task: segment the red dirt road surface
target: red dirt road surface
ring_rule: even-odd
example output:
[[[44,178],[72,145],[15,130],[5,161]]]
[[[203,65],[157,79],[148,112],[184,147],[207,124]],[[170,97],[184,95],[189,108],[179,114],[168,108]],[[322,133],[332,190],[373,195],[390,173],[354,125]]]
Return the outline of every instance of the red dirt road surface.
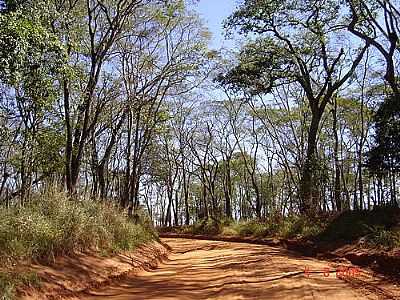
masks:
[[[82,299],[93,300],[105,299],[116,300],[141,299],[316,299],[400,299],[400,295],[395,283],[389,284],[380,280],[371,273],[350,265],[337,265],[327,262],[300,256],[292,252],[270,246],[239,243],[184,239],[163,239],[172,249],[170,257],[152,271],[145,271],[129,276],[110,286],[104,287],[98,290],[86,292]],[[341,273],[337,274],[339,267]]]

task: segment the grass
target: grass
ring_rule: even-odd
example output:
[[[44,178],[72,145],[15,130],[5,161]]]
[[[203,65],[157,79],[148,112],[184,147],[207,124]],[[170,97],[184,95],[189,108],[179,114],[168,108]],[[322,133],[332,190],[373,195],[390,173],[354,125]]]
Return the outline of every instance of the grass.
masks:
[[[23,272],[5,271],[0,273],[0,292],[1,290],[0,299],[3,300],[11,300],[15,299],[15,290],[17,286],[24,285],[22,286],[40,287],[41,281],[37,274],[33,272]]]
[[[219,220],[219,221],[211,219],[201,221],[192,225],[179,228],[174,228],[175,232],[183,233],[230,236],[251,237],[257,238],[272,237],[290,238],[297,237],[306,237],[318,235],[323,230],[324,226],[323,222],[320,221],[310,220],[304,217],[294,216],[283,218],[284,219],[271,219],[264,221],[253,220],[236,222],[231,220]]]
[[[346,211],[339,214],[322,214],[314,218],[310,218],[303,216],[294,215],[283,218],[270,218],[262,222],[254,220],[237,222],[226,220],[203,220],[190,226],[186,226],[179,228],[174,228],[175,232],[183,233],[198,234],[247,237],[260,238],[270,237],[285,238],[303,238],[312,240],[316,242],[334,242],[341,241],[350,243],[358,240],[363,237],[368,245],[389,248],[400,247],[400,209],[387,208],[378,208],[371,211]]]
[[[118,208],[112,205],[94,201],[71,201],[66,194],[55,190],[52,190],[35,196],[25,207],[17,207],[9,209],[0,208],[0,263],[4,270],[0,275],[0,299],[9,299],[18,285],[32,282],[32,277],[13,273],[14,266],[21,262],[28,262],[32,260],[47,262],[54,260],[55,256],[72,254],[73,252],[94,249],[102,253],[110,254],[133,249],[141,244],[156,238],[156,234],[150,225],[137,225],[130,222]]]

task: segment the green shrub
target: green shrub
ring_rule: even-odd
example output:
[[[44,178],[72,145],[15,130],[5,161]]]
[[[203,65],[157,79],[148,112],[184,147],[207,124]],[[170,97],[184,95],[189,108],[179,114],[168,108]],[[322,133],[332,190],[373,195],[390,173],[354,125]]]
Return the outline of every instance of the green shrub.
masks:
[[[224,220],[216,221],[212,219],[205,220],[205,219],[190,226],[185,226],[181,228],[181,233],[204,234],[214,235],[219,234],[226,236],[236,236],[261,238],[266,237],[275,237],[277,236],[286,238],[297,237],[312,237],[317,235],[322,231],[325,226],[321,220],[312,220],[308,218],[295,215],[283,218],[273,218],[263,221],[253,220],[236,222],[232,220]]]
[[[223,221],[217,222],[211,219],[207,221],[203,220],[189,227],[185,227],[182,231],[183,233],[204,234],[211,234],[209,235],[221,234],[227,236],[236,236],[261,238],[265,237],[278,236],[287,238],[296,237],[305,237],[314,236],[320,233],[324,225],[317,221],[313,221],[303,217],[296,216],[292,216],[279,220],[273,220],[259,221],[255,220],[234,222],[235,221]]]
[[[371,233],[370,227],[381,227],[389,230],[398,224],[400,224],[400,209],[386,208],[379,208],[369,211],[347,211],[343,212],[330,221],[328,225],[322,233],[318,236],[318,240],[325,241],[343,240],[344,241],[353,241],[363,237]]]
[[[285,238],[302,237],[312,237],[317,235],[323,230],[324,226],[319,220],[312,220],[306,217],[296,216],[291,216],[284,219],[280,225],[278,231],[278,235]]]
[[[216,235],[222,232],[223,225],[218,221],[214,219],[204,219],[199,222],[196,223],[191,226],[191,233],[194,234],[203,234]]]

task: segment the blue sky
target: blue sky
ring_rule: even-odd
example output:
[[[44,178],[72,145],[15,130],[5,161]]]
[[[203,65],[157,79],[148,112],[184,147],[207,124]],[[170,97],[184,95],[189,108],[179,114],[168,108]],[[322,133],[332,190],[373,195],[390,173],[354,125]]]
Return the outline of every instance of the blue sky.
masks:
[[[238,5],[239,0],[200,0],[196,10],[198,11],[205,24],[209,29],[213,36],[211,46],[214,48],[219,48],[224,46],[229,47],[232,43],[224,39],[224,32],[222,27],[222,23],[235,9]]]

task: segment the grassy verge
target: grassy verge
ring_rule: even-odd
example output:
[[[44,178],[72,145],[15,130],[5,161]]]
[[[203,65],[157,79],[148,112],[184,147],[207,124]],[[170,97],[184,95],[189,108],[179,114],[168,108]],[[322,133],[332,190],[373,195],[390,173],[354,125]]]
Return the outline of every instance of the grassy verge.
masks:
[[[27,285],[38,284],[38,278],[33,274],[24,274],[16,272],[16,267],[19,263],[33,260],[45,262],[52,262],[56,256],[72,254],[73,252],[91,249],[107,254],[133,249],[141,244],[154,239],[156,234],[149,224],[137,225],[130,222],[118,208],[109,204],[92,201],[72,201],[63,193],[52,190],[34,197],[34,199],[24,207],[17,207],[9,209],[0,208],[0,263],[2,267],[0,271],[0,299],[12,299],[16,286],[23,284]]]
[[[161,231],[191,234],[199,234],[212,235],[229,236],[252,237],[256,238],[277,237],[286,238],[303,237],[316,235],[322,231],[325,227],[325,224],[321,221],[315,220],[311,220],[305,217],[292,216],[287,218],[277,219],[272,219],[264,221],[258,221],[254,220],[248,221],[241,221],[237,222],[229,220],[225,220],[219,221],[211,219],[201,221],[192,225],[172,228],[162,228]]]
[[[340,214],[332,215],[322,215],[313,219],[303,216],[292,216],[284,218],[273,218],[263,221],[242,221],[238,222],[223,220],[222,221],[210,219],[201,221],[192,225],[174,228],[172,229],[166,228],[161,230],[179,233],[245,237],[262,238],[266,238],[273,237],[290,239],[288,238],[308,239],[317,243],[322,242],[334,242],[341,241],[350,243],[362,239],[365,241],[365,245],[373,247],[379,247],[389,249],[400,247],[400,210],[392,208],[382,208],[371,211],[347,211]]]

